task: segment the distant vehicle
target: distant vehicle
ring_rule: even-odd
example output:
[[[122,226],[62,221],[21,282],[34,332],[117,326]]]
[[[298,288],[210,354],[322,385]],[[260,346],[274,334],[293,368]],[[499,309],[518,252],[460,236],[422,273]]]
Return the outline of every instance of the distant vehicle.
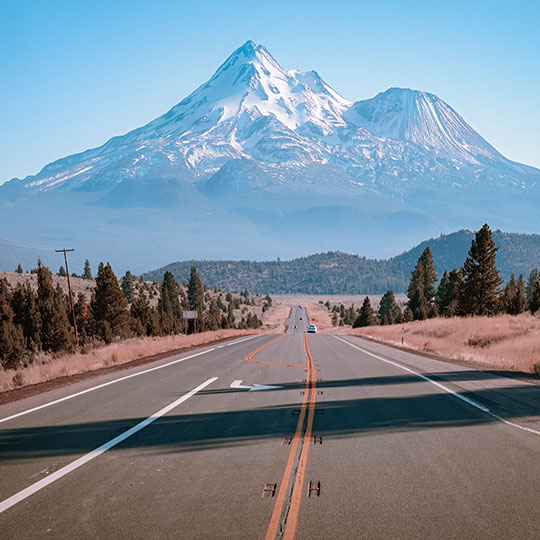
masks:
[[[315,324],[309,324],[307,330],[308,333],[315,333],[317,332],[317,328]]]
[[[299,320],[303,320],[303,319],[300,315]]]

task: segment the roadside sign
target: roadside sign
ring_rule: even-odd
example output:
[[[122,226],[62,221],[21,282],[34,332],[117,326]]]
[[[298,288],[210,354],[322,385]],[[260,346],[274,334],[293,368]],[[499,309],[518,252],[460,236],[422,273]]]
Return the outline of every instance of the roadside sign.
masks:
[[[197,319],[197,311],[193,310],[194,311],[183,311],[183,318],[186,319]]]

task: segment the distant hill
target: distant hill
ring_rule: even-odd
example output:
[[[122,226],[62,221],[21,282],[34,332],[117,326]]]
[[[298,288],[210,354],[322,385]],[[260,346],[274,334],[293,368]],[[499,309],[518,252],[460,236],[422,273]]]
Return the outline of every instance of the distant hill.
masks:
[[[425,247],[429,245],[433,255],[437,273],[440,277],[443,272],[462,265],[470,247],[475,232],[463,230],[425,241],[410,250],[388,260],[367,259],[361,256],[332,251],[286,261],[215,261],[195,260],[176,262],[144,274],[145,279],[160,280],[167,269],[180,281],[187,280],[191,266],[196,266],[202,280],[210,286],[226,290],[242,290],[246,288],[252,293],[358,294],[381,294],[390,289],[397,293],[406,291],[411,271]],[[511,273],[523,273],[526,278],[533,267],[540,267],[540,236],[496,231],[492,234],[499,249],[497,256],[497,266],[503,279],[508,280]]]

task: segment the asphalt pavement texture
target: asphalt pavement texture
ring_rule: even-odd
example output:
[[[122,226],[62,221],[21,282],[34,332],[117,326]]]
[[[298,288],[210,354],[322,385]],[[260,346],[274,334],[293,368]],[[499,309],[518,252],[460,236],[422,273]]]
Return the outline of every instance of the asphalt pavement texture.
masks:
[[[349,336],[305,333],[309,321],[304,307],[292,306],[286,335],[259,335],[203,348],[118,373],[105,374],[0,407],[0,539],[173,539],[252,539],[279,538],[316,539],[539,539],[540,531],[540,386],[412,354]],[[270,525],[273,515],[279,516],[279,525],[274,535]]]

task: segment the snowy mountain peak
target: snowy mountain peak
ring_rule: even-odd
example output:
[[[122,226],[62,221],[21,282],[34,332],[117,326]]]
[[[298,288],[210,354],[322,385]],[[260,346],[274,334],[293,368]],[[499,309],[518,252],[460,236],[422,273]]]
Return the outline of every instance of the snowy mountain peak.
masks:
[[[499,185],[525,186],[537,172],[506,160],[477,133],[446,103],[431,93],[402,88],[391,88],[371,98],[353,103],[342,97],[326,83],[316,71],[285,70],[262,45],[248,41],[232,53],[206,82],[166,113],[148,124],[122,136],[111,139],[101,147],[62,159],[48,165],[37,175],[11,184],[16,193],[58,190],[100,192],[116,188],[129,191],[133,182],[157,182],[156,178],[171,179],[192,190],[194,182],[204,182],[224,168],[220,178],[235,173],[239,179],[249,168],[250,179],[254,170],[266,178],[257,184],[292,188],[291,172],[315,182],[314,170],[321,165],[317,179],[324,188],[348,194],[350,190],[360,190],[368,185],[403,197],[409,185],[424,182],[460,186],[469,179]],[[342,184],[330,186],[329,174]],[[288,168],[286,173],[273,173],[280,167]],[[238,161],[238,167],[226,166],[232,160]]]
[[[467,124],[459,114],[446,103],[435,95],[427,92],[402,88],[393,87],[369,99],[356,102],[346,114],[345,118],[354,125],[366,129],[375,136],[396,141],[413,143],[426,150],[434,151],[449,156],[462,158],[470,162],[478,162],[478,156],[497,160],[504,159],[495,149]]]
[[[342,115],[352,104],[328,86],[316,72],[285,71],[264,47],[249,40],[231,54],[208,81],[164,115],[137,131],[138,138],[155,136],[173,138],[181,145],[188,163],[199,173],[215,170],[229,159],[250,156],[271,163],[286,161],[302,162],[322,159],[319,152],[310,148],[283,152],[282,141],[276,139],[276,133],[286,133],[288,138],[298,135],[312,139],[331,134],[336,127],[345,125]]]

